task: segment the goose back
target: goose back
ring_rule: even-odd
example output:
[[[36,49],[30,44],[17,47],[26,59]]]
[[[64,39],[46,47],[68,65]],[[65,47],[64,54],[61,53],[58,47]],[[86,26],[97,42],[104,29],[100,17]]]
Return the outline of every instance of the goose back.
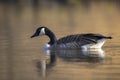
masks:
[[[69,35],[67,36],[59,39],[58,41],[57,39],[57,45],[58,45],[63,48],[80,48],[80,46],[91,44],[97,44],[99,40],[100,40],[104,41],[101,39],[106,39],[110,37],[105,37],[105,36],[98,34],[94,34],[90,33],[88,34],[83,34]]]

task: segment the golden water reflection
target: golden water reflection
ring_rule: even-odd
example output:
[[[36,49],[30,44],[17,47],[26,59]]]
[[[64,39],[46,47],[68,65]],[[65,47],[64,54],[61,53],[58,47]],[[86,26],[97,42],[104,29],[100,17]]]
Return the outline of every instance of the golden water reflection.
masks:
[[[40,75],[41,76],[45,78],[46,76],[50,76],[45,74],[49,73],[49,70],[51,71],[50,73],[51,75],[52,73],[53,72],[49,69],[51,68],[55,68],[54,67],[61,62],[57,61],[59,59],[66,62],[70,63],[71,65],[75,63],[79,63],[77,64],[75,64],[75,66],[84,62],[87,63],[89,63],[91,65],[95,65],[95,64],[99,65],[100,62],[101,64],[104,60],[105,58],[105,52],[101,49],[94,49],[90,50],[86,50],[88,51],[82,50],[47,50],[45,51],[45,55],[46,59],[39,61],[36,62],[36,66],[38,70],[38,72]]]
[[[57,3],[52,0],[52,3],[48,0],[17,0],[19,2],[13,3],[5,3],[6,1],[10,1],[14,2],[15,0],[0,0],[4,2],[4,3],[0,2],[0,80],[42,80],[41,78],[48,80],[97,80],[95,79],[102,80],[120,80],[120,10],[119,1],[115,0],[97,0],[80,0],[82,2],[76,3],[76,1],[80,1],[76,0],[67,4],[62,5]],[[30,37],[36,29],[37,28],[42,25],[46,26],[49,28],[54,32],[57,38],[58,39],[62,37],[70,34],[87,33],[98,33],[102,34],[106,36],[111,36],[114,38],[112,39],[107,41],[103,47],[103,52],[101,51],[78,51],[70,50],[51,51],[49,55],[49,53],[45,55],[43,48],[44,44],[48,42],[48,38],[46,37],[39,37],[34,39],[30,39]],[[36,4],[33,5],[31,1],[36,1],[40,2],[36,7]],[[87,3],[83,1],[87,1],[89,3]],[[59,1],[64,1],[62,0],[56,0]]]

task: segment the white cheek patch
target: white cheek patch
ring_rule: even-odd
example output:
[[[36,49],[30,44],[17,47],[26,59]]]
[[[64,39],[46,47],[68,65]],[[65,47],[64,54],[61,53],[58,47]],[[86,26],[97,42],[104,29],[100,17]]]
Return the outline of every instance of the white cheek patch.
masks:
[[[40,32],[40,35],[45,35],[45,28],[42,28]]]

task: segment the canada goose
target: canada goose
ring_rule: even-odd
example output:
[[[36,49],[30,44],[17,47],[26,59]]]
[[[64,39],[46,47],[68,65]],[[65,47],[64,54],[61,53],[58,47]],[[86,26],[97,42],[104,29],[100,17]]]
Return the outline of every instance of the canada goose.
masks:
[[[63,49],[74,49],[78,48],[83,49],[98,48],[101,48],[107,39],[112,39],[112,37],[107,37],[100,34],[95,34],[91,33],[85,34],[81,34],[69,35],[61,38],[57,40],[56,36],[54,34],[51,30],[44,26],[40,26],[42,27],[37,28],[36,32],[31,36],[31,38],[39,36],[44,35],[48,36],[50,40],[45,46],[46,49],[56,48],[60,49],[58,48]]]

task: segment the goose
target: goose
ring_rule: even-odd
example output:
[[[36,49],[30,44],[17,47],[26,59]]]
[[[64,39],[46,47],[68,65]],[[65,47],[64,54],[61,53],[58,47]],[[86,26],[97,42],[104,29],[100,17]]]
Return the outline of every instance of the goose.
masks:
[[[89,33],[79,34],[69,35],[61,38],[57,40],[57,39],[54,33],[48,28],[44,26],[40,26],[42,27],[38,27],[35,32],[31,37],[32,38],[39,36],[45,35],[49,37],[50,40],[49,41],[45,46],[45,49],[53,49],[51,48],[58,49],[101,49],[103,45],[107,39],[112,39],[112,37],[110,36],[106,37],[108,36],[104,36],[100,34]]]

